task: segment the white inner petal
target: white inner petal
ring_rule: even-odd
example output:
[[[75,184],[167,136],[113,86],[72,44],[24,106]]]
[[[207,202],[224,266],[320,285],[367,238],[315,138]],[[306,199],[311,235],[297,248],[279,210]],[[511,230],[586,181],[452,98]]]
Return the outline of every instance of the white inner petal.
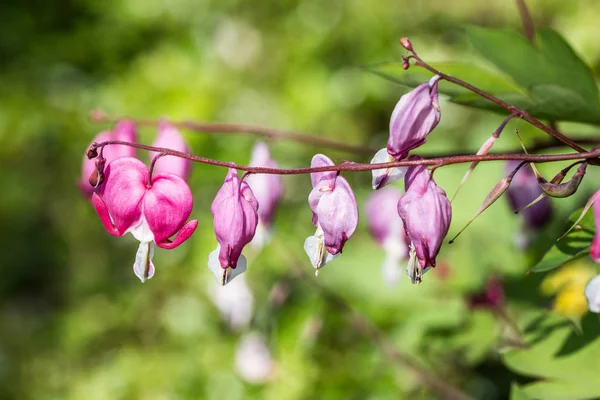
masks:
[[[135,274],[142,282],[153,277],[155,270],[152,260],[154,253],[154,242],[140,242],[136,255],[136,258],[134,263],[133,268]]]
[[[422,276],[423,272],[421,268],[420,264],[417,259],[416,252],[412,243],[411,242],[409,253],[409,259],[406,272],[407,276],[412,280],[410,281],[414,284],[422,282]]]
[[[328,252],[325,248],[324,243],[324,233],[319,223],[317,229],[314,236],[309,236],[305,241],[304,245],[304,249],[310,260],[313,267],[318,270],[328,263],[332,260],[336,258],[340,253],[333,255]]]
[[[403,179],[408,168],[406,167],[392,168],[373,170],[372,173],[372,186],[374,190],[385,186],[390,183]],[[387,148],[383,148],[376,153],[370,163],[373,164],[392,162],[396,160],[387,152]]]
[[[127,231],[131,233],[138,241],[143,242],[150,242],[154,241],[154,236],[143,214],[143,209],[142,212],[142,216],[139,221],[132,225]]]
[[[220,250],[220,245],[217,245],[217,247],[214,251],[209,254],[208,267],[211,271],[219,283],[223,286],[230,282],[237,276],[241,274],[247,270],[247,261],[245,255],[240,255],[235,269],[231,268],[223,269],[218,259]]]

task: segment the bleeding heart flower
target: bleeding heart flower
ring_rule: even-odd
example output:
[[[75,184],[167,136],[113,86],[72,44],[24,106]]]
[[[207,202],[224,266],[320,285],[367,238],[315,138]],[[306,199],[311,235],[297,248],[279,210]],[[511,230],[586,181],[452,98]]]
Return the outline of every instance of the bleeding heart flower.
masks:
[[[148,167],[139,160],[129,157],[122,157],[112,161],[106,168],[103,195],[93,194],[92,202],[106,230],[112,235],[121,236],[129,231],[140,243],[133,268],[136,275],[143,281],[152,277],[154,273],[152,259],[155,244],[160,248],[173,249],[188,239],[197,227],[197,220],[186,222],[192,211],[193,201],[191,192],[185,181],[176,175],[163,173],[154,174],[150,181]],[[174,240],[168,239],[175,235]]]
[[[425,166],[416,166],[408,169],[405,179],[405,193],[398,202],[398,214],[403,221],[406,232],[410,242],[409,261],[407,273],[413,283],[418,283],[422,281],[422,275],[431,267],[436,267],[436,257],[447,234],[450,224],[452,213],[451,206],[444,190],[438,187]],[[417,159],[416,156],[409,159]]]
[[[214,228],[216,237],[219,244],[216,249],[209,256],[208,266],[218,280],[224,285],[246,270],[246,258],[241,254],[243,249],[254,237],[258,221],[258,203],[249,185],[244,181],[240,181],[236,169],[230,169],[222,186],[218,192],[210,208],[214,218]]]
[[[185,153],[189,153],[189,149],[182,135],[174,126],[164,120],[159,123],[158,135],[151,146],[158,147],[167,148]],[[153,169],[157,173],[165,172],[174,174],[186,180],[191,169],[191,161],[177,156],[163,156],[157,160]],[[151,160],[160,153],[154,152],[149,152]]]
[[[283,181],[281,175],[269,174],[251,174],[246,179],[259,205],[258,212],[259,220],[255,237],[252,242],[253,247],[260,249],[270,240],[271,229],[274,212],[283,195]],[[277,163],[272,159],[267,144],[260,142],[254,146],[250,162],[250,166],[255,167],[278,168]]]
[[[408,258],[408,248],[407,239],[402,220],[398,215],[397,210],[397,205],[402,193],[392,188],[386,188],[373,193],[366,204],[366,210],[367,220],[371,234],[377,242],[385,251],[385,257],[382,267],[382,274],[385,282],[392,285],[398,282],[401,276],[400,262]]]
[[[339,176],[335,170],[331,172],[311,173],[313,188],[309,196],[309,205],[313,213],[313,224],[317,226],[317,230],[314,236],[307,238],[304,247],[313,265],[317,270],[341,252],[345,243],[352,235],[356,229],[358,222],[358,209],[354,193],[345,178]],[[311,163],[311,167],[335,165],[327,156],[319,154],[314,157]]]

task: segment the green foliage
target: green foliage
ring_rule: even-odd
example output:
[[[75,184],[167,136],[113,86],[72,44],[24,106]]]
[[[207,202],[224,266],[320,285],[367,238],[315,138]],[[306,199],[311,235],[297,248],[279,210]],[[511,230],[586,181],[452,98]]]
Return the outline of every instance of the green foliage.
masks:
[[[526,347],[505,352],[502,357],[504,363],[514,371],[534,379],[534,381],[522,387],[522,393],[533,399],[554,400],[570,400],[594,398],[600,396],[600,381],[597,376],[600,368],[600,325],[597,315],[589,314],[582,322],[582,332],[577,331],[569,320],[552,314],[538,313],[530,316],[524,326],[525,339]]]
[[[586,255],[589,251],[590,245],[593,239],[595,228],[593,214],[589,211],[580,222],[578,222],[576,227],[567,234],[561,239],[557,241],[532,268],[529,272],[544,272],[561,266],[570,261]],[[570,228],[580,216],[583,210],[583,208],[574,212],[569,218],[568,227]]]
[[[556,32],[550,29],[539,29],[534,45],[520,34],[510,31],[476,27],[468,27],[465,32],[476,51],[494,65],[501,73],[486,70],[481,67],[470,64],[442,63],[431,63],[433,67],[449,75],[463,80],[511,104],[523,109],[538,118],[596,123],[600,123],[600,101],[596,81],[590,69],[574,52],[566,41]],[[427,79],[432,75],[427,71],[415,66],[404,72],[401,63],[385,63],[363,67],[368,71],[400,84],[413,87]],[[461,87],[447,82],[441,82],[440,91],[449,96],[451,101],[465,106],[490,110],[506,113],[502,108]]]

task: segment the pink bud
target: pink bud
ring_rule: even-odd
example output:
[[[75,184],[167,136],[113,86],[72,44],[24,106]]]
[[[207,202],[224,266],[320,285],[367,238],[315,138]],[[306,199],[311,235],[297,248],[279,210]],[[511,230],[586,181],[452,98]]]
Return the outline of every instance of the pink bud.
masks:
[[[116,140],[124,141],[132,143],[136,143],[136,128],[133,122],[126,120],[122,120],[116,126],[113,131],[102,131],[91,141],[99,143],[107,141]],[[104,186],[101,184],[96,187],[90,186],[89,179],[96,169],[95,159],[89,159],[86,154],[83,159],[80,186],[82,191],[86,196],[91,197],[93,193],[101,193]],[[135,148],[123,145],[108,145],[103,148],[102,153],[107,165],[114,160],[121,157],[135,157]]]
[[[400,40],[401,45],[407,50],[412,51],[413,51],[413,48],[411,43],[409,39],[405,37],[400,38]]]
[[[407,235],[411,242],[411,247],[408,273],[413,283],[420,282],[423,272],[436,265],[436,257],[447,234],[450,224],[452,212],[450,203],[444,191],[436,184],[425,166],[409,167],[405,179],[406,192],[400,199],[398,203],[398,213],[403,221]],[[420,267],[414,263],[419,260]]]
[[[245,179],[250,187],[259,205],[258,214],[260,220],[266,227],[270,227],[276,207],[283,195],[283,180],[280,175],[270,174],[251,174]],[[250,166],[257,167],[278,168],[277,163],[272,159],[267,144],[260,142],[254,146],[250,162]]]
[[[189,153],[189,149],[182,135],[174,126],[163,120],[159,125],[158,134],[152,146],[157,147],[167,148],[185,153]],[[186,180],[189,174],[191,167],[191,161],[180,157],[167,155],[158,159],[154,168],[154,172],[164,172],[174,174]],[[150,152],[151,160],[160,153],[154,152]]]
[[[152,277],[155,269],[152,263],[153,243],[164,249],[173,249],[188,239],[197,227],[197,220],[186,222],[191,213],[193,201],[191,192],[184,180],[172,174],[155,174],[148,183],[149,172],[148,167],[139,160],[129,157],[121,157],[110,163],[105,170],[105,181],[102,195],[93,194],[92,202],[106,230],[112,235],[121,236],[130,231],[140,243],[133,272],[143,281]],[[175,236],[173,242],[168,238]]]
[[[258,204],[250,187],[245,181],[240,182],[236,169],[230,169],[222,186],[218,192],[210,208],[214,218],[214,229],[219,246],[213,253],[218,252],[218,264],[225,271],[219,271],[217,267],[217,260],[213,255],[209,256],[209,267],[215,275],[223,277],[221,284],[225,284],[236,275],[243,271],[237,271],[230,277],[228,269],[236,270],[244,246],[250,242],[254,237],[258,221]],[[245,257],[242,262],[245,270]]]
[[[542,190],[538,181],[533,171],[529,165],[524,165],[515,175],[507,191],[507,196],[509,203],[511,209],[516,212],[522,209],[542,194]],[[518,213],[523,216],[526,226],[535,229],[540,229],[549,221],[552,215],[552,209],[551,200],[547,197],[545,197],[530,207]],[[512,172],[520,163],[520,161],[507,161],[506,168],[506,172]]]
[[[437,74],[429,82],[423,83],[410,92],[402,96],[396,105],[392,114],[390,122],[390,134],[387,148],[389,154],[397,160],[405,159],[409,152],[414,149],[425,143],[426,137],[437,125],[440,119],[440,110],[438,102],[438,82],[440,78]]]

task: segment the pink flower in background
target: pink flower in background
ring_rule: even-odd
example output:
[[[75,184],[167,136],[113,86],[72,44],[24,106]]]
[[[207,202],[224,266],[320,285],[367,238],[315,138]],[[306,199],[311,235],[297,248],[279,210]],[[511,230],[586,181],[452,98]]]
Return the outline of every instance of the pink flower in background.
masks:
[[[385,282],[389,284],[394,284],[398,282],[401,276],[401,270],[400,263],[404,260],[408,259],[408,248],[407,239],[402,220],[398,215],[397,210],[397,204],[402,194],[397,190],[392,188],[385,188],[373,193],[366,203],[366,210],[367,220],[370,232],[377,242],[385,250],[385,257],[382,267],[382,274]]]
[[[251,174],[246,179],[259,205],[258,212],[259,220],[255,237],[252,242],[253,246],[260,249],[270,240],[270,235],[274,212],[283,195],[284,186],[282,176],[274,174]],[[267,145],[262,142],[258,142],[253,148],[250,162],[250,166],[257,167],[278,168],[277,163],[272,159]]]
[[[341,252],[345,243],[352,235],[356,229],[358,222],[358,209],[355,196],[351,188],[345,178],[338,176],[337,172],[310,173],[313,189],[309,195],[309,205],[313,213],[313,224],[317,226],[316,234],[306,239],[304,247],[315,269],[319,269]],[[335,165],[328,157],[318,154],[312,160],[311,167]]]
[[[406,232],[410,241],[409,261],[407,273],[413,283],[421,282],[423,273],[436,265],[436,257],[447,234],[450,224],[452,213],[451,206],[444,190],[438,187],[425,166],[409,167],[405,179],[405,186],[406,192],[401,197],[398,203],[398,214],[403,221]]]
[[[160,122],[157,137],[151,146],[158,147],[167,148],[185,153],[189,153],[189,149],[182,135],[174,126],[163,120]],[[191,161],[184,158],[173,156],[163,156],[157,160],[154,170],[157,173],[165,172],[174,174],[185,180],[187,180],[191,167]],[[154,152],[150,152],[151,160],[160,153]]]
[[[552,207],[550,198],[546,197],[526,209],[521,211],[521,210],[542,194],[542,190],[532,169],[529,165],[525,165],[515,174],[510,185],[507,190],[507,197],[512,212],[522,211],[519,214],[523,217],[526,227],[530,229],[539,229],[549,222],[552,215]],[[513,160],[506,163],[506,171],[510,174],[521,162],[517,160]]]
[[[218,192],[211,206],[211,211],[213,215],[215,235],[219,244],[216,249],[209,256],[208,266],[220,282],[224,285],[246,270],[246,258],[241,254],[243,249],[254,237],[258,221],[258,203],[249,185],[244,181],[240,181],[236,169],[230,169],[222,186]]]
[[[153,175],[149,183],[149,168],[140,161],[131,157],[121,157],[113,161],[106,167],[104,188],[101,195],[94,193],[92,199],[94,207],[107,231],[112,235],[121,236],[129,231],[140,243],[133,268],[136,275],[143,281],[152,277],[154,273],[152,259],[155,243],[159,248],[172,249],[178,246],[189,238],[197,227],[197,220],[186,222],[192,211],[193,201],[191,192],[185,181],[176,175],[161,173]],[[175,235],[174,240],[169,239]]]
[[[122,120],[115,126],[114,130],[101,132],[91,141],[97,143],[114,140],[117,140],[135,143],[137,138],[136,126],[133,122],[126,120]],[[93,187],[89,182],[89,178],[96,170],[95,159],[90,159],[84,155],[82,166],[82,172],[79,186],[84,194],[91,198],[93,193],[100,193],[103,187],[103,183],[97,187]],[[135,157],[135,148],[123,145],[108,145],[103,148],[102,154],[107,164],[116,159],[122,157]]]

